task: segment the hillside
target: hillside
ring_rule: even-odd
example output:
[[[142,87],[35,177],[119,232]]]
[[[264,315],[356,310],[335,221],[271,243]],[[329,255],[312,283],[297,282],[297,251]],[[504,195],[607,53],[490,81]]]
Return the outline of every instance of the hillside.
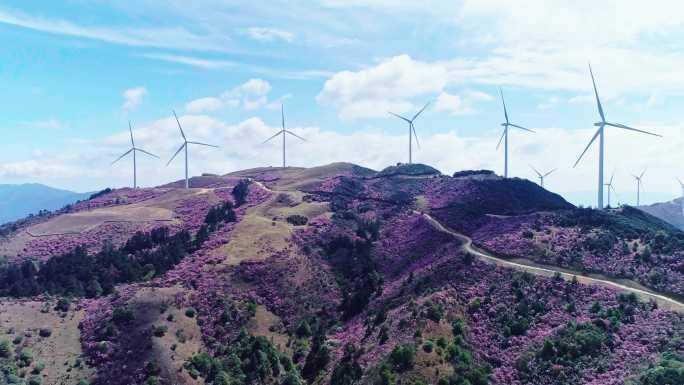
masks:
[[[89,198],[90,193],[77,193],[65,190],[57,189],[40,184],[24,184],[18,185],[0,184],[0,224],[16,220],[31,214],[36,214],[42,210],[54,210],[83,199]]]
[[[681,200],[683,198],[678,198],[668,202],[656,203],[645,206],[641,206],[638,208],[673,225],[681,230],[684,230],[684,215],[682,215]]]
[[[260,168],[218,176],[196,177],[188,191],[173,183],[155,188],[116,190],[78,204],[68,211],[19,223],[7,230],[0,251],[8,260],[0,270],[0,290],[3,321],[0,325],[0,383],[23,380],[53,384],[286,384],[406,384],[655,384],[664,371],[680,379],[684,375],[682,303],[644,290],[631,289],[606,279],[557,273],[509,262],[551,239],[562,239],[569,250],[585,246],[597,235],[638,243],[637,248],[653,247],[653,257],[678,263],[682,249],[678,230],[635,209],[601,213],[576,208],[557,195],[523,179],[505,179],[485,171],[457,173],[449,177],[425,165],[398,165],[378,172],[343,162],[315,168]],[[549,265],[577,266],[549,257]],[[613,250],[598,241],[591,250]]]

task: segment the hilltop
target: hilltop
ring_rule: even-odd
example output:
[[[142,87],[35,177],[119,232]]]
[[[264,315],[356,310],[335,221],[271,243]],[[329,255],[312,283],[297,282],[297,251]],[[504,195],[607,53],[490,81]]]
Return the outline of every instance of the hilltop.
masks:
[[[5,226],[0,252],[8,257],[0,272],[0,305],[7,318],[0,326],[0,360],[5,378],[41,378],[43,383],[146,384],[509,384],[653,384],[665,369],[671,376],[684,376],[682,303],[656,292],[679,294],[676,282],[681,266],[682,232],[650,215],[628,207],[604,212],[578,208],[527,180],[502,178],[489,171],[464,171],[448,176],[426,165],[395,165],[379,172],[344,162],[313,168],[262,168],[191,178],[189,191],[176,182],[154,188],[109,190],[65,210]],[[661,280],[650,281],[659,268]]]

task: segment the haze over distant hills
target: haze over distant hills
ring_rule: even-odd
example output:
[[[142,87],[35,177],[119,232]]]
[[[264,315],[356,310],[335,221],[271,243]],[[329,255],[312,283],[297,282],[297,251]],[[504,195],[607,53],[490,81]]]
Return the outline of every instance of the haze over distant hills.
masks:
[[[684,231],[684,216],[682,215],[681,204],[681,197],[673,200],[639,207],[642,210],[667,222]]]
[[[0,184],[0,223],[4,223],[24,217],[32,213],[36,213],[41,210],[52,210],[60,208],[67,204],[73,203],[79,200],[88,198],[91,193],[79,193],[50,187],[45,185],[34,183],[28,184]]]

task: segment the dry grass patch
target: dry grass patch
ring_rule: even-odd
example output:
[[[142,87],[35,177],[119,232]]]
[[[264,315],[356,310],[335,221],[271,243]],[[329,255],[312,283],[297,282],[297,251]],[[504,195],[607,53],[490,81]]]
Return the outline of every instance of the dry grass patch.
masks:
[[[264,306],[258,305],[256,311],[255,315],[248,323],[247,328],[250,333],[256,336],[264,336],[280,351],[289,354],[290,356],[291,352],[288,346],[289,335],[276,331],[281,327],[281,322],[280,318],[268,310]]]
[[[129,303],[129,307],[134,311],[135,319],[143,321],[135,324],[138,331],[152,331],[152,337],[151,351],[146,353],[157,362],[161,371],[160,376],[175,384],[200,384],[200,380],[193,380],[186,371],[181,371],[183,364],[194,354],[202,350],[201,333],[200,329],[196,322],[196,318],[190,318],[185,315],[185,308],[179,309],[173,305],[176,294],[183,289],[173,287],[169,288],[142,288]],[[162,330],[165,331],[156,335],[154,333]]]
[[[37,301],[13,302],[0,302],[0,340],[5,339],[9,340],[16,351],[27,350],[33,354],[33,361],[30,366],[20,369],[28,374],[41,362],[44,366],[39,375],[43,380],[43,384],[60,385],[72,385],[83,379],[87,380],[92,377],[93,371],[85,366],[85,362],[81,357],[80,333],[78,326],[84,314],[84,311],[71,311],[63,313],[53,310],[54,303],[45,303]],[[49,333],[41,333],[41,329],[49,330]]]

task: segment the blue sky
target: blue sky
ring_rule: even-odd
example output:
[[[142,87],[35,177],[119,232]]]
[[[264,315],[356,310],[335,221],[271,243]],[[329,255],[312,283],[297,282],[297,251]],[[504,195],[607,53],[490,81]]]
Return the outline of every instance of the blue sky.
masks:
[[[255,2],[142,0],[134,2],[73,0],[60,2],[7,1],[0,5],[0,99],[4,118],[0,124],[6,144],[0,156],[0,183],[40,182],[81,191],[131,184],[129,161],[111,167],[110,162],[127,149],[127,121],[132,119],[139,145],[162,156],[163,161],[140,159],[140,179],[143,185],[156,185],[182,176],[182,161],[165,168],[166,161],[180,144],[171,110],[175,108],[191,137],[221,145],[220,150],[192,149],[191,173],[226,173],[237,169],[279,164],[278,144],[258,144],[277,130],[280,102],[285,104],[288,126],[309,140],[305,143],[290,142],[291,165],[306,166],[346,160],[378,169],[407,159],[406,127],[386,110],[412,115],[427,101],[433,102],[416,124],[422,146],[415,154],[415,160],[431,164],[448,173],[466,168],[489,168],[502,173],[502,153],[495,150],[502,114],[496,87],[503,87],[512,120],[538,133],[511,132],[511,174],[532,179],[529,163],[540,169],[560,168],[547,182],[548,188],[588,204],[596,182],[596,147],[575,170],[571,166],[593,134],[592,123],[598,119],[586,63],[591,59],[608,119],[664,134],[661,140],[615,129],[607,134],[607,174],[615,170],[619,201],[631,202],[635,194],[631,175],[647,168],[645,200],[668,200],[681,192],[674,177],[684,177],[681,150],[684,134],[679,120],[684,86],[684,38],[684,6],[677,2],[579,1],[566,4],[538,1],[503,1],[485,0],[408,2],[381,0],[340,0]]]

